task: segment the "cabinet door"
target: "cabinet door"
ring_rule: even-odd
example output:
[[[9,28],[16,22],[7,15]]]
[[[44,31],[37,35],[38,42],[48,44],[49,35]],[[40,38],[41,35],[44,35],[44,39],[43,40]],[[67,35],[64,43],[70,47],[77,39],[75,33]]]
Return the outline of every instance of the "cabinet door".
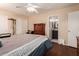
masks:
[[[54,39],[58,39],[58,30],[53,30],[52,33],[52,38]]]
[[[44,35],[45,31],[45,26],[44,28],[43,24],[34,24],[34,30],[35,34],[37,34]]]

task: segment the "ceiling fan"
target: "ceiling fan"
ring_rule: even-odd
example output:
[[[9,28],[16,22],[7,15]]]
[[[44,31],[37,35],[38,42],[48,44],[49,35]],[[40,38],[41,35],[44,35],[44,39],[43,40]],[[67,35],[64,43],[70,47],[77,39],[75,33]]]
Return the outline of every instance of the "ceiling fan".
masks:
[[[16,6],[16,8],[26,8],[26,11],[33,13],[33,12],[38,13],[38,10],[36,9],[41,8],[39,6],[29,3],[27,5],[23,6]]]

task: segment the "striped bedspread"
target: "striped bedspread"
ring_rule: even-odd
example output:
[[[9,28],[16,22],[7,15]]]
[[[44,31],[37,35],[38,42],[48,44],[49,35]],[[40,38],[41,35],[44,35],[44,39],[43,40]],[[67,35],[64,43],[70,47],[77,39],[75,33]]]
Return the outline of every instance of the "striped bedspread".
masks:
[[[0,55],[7,56],[25,56],[26,55],[27,56],[32,52],[40,45],[42,44],[40,43],[46,42],[44,41],[48,40],[48,38],[44,36],[38,35],[29,34],[25,34],[23,35],[15,35],[11,37],[7,38],[5,38],[1,39],[3,45],[4,46],[0,48]]]

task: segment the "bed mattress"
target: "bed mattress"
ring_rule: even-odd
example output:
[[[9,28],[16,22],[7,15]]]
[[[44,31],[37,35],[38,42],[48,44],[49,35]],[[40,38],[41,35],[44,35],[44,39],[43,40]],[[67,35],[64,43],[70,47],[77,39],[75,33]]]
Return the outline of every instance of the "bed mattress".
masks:
[[[29,34],[25,34],[23,35],[14,35],[8,38],[4,38],[0,39],[2,41],[3,47],[0,48],[0,55],[5,56],[25,56],[26,55],[27,56],[32,52],[40,45],[42,45],[40,44],[47,40],[49,39],[45,36],[37,35]]]

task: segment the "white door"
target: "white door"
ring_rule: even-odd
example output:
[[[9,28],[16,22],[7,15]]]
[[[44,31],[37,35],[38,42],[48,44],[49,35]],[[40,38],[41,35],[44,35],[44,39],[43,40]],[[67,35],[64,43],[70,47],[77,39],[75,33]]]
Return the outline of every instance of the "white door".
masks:
[[[10,32],[13,36],[13,21],[12,20],[8,20],[9,28],[9,34]]]
[[[76,36],[79,36],[79,12],[72,12],[74,13],[70,13],[68,16],[68,45],[73,47],[77,47],[77,41]]]

